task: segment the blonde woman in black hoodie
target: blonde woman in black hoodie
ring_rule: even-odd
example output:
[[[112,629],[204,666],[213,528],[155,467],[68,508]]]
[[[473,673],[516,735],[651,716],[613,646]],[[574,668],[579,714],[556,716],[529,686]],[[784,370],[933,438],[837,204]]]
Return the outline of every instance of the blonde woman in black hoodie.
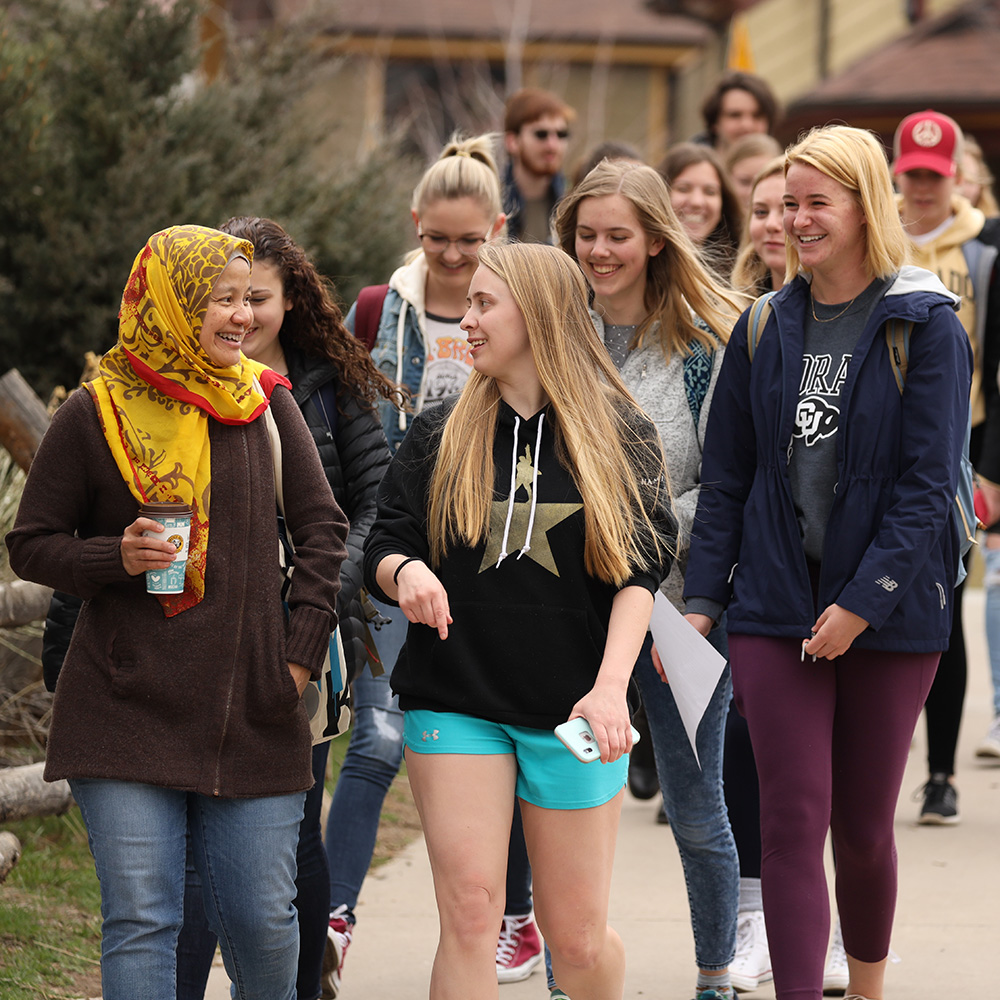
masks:
[[[458,402],[418,416],[379,489],[379,516],[365,546],[367,583],[402,609],[412,624],[392,681],[403,709],[407,767],[430,853],[442,930],[429,990],[433,1000],[496,996],[496,929],[501,922],[508,829],[516,795],[520,802],[534,882],[536,919],[551,949],[557,982],[576,1000],[609,1000],[623,996],[624,956],[620,938],[606,925],[611,869],[631,738],[625,690],[651,614],[653,594],[669,568],[676,530],[656,431],[625,389],[591,326],[582,274],[567,254],[542,245],[486,245],[469,291],[470,307],[462,323],[476,369]],[[590,721],[602,762],[581,764],[555,739],[553,727],[577,716]]]

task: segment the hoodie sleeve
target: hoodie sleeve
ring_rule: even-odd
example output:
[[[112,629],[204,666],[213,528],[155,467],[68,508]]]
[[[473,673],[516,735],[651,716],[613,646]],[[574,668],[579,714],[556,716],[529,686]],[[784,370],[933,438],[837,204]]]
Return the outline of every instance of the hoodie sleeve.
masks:
[[[867,620],[876,631],[888,618],[937,543],[943,530],[949,530],[950,509],[956,494],[960,465],[968,425],[972,354],[968,338],[951,306],[943,304],[932,307],[928,321],[915,328],[911,337],[906,382],[901,402],[900,472],[878,531],[862,558],[855,575],[837,598],[837,604]]]
[[[417,557],[429,563],[429,545],[427,537],[427,511],[429,486],[441,429],[451,406],[443,404],[423,413],[415,419],[388,467],[377,492],[377,516],[365,542],[363,568],[366,587],[380,600],[393,605],[398,603],[389,599],[377,584],[376,571],[381,560],[389,555],[398,554]]]

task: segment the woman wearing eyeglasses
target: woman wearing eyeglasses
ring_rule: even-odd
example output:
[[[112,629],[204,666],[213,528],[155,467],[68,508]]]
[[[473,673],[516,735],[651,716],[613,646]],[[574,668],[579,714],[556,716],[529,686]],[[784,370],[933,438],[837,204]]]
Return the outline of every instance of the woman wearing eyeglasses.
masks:
[[[467,308],[466,298],[480,245],[502,231],[505,222],[500,193],[500,182],[489,135],[463,140],[454,137],[416,185],[410,209],[420,245],[391,276],[381,312],[372,358],[385,376],[409,388],[415,413],[459,394],[473,368],[459,323]],[[383,424],[392,452],[398,448],[412,416],[390,406],[382,407]],[[347,325],[356,332],[357,302],[347,317]]]
[[[466,337],[458,326],[468,307],[466,299],[480,246],[505,228],[499,180],[489,135],[462,140],[454,136],[415,187],[410,210],[420,245],[391,276],[378,319],[372,360],[385,376],[410,390],[412,411],[418,412],[458,395],[473,370]],[[326,838],[331,884],[331,918],[323,986],[336,997],[340,987],[341,966],[354,929],[356,900],[370,863],[383,799],[399,768],[402,756],[402,716],[389,686],[389,676],[406,636],[407,621],[398,609],[376,604],[391,622],[377,630],[375,638],[385,673],[375,678],[365,669],[353,683],[355,724],[331,804]],[[413,416],[386,402],[379,412],[391,451],[395,453]],[[365,340],[374,321],[356,301],[345,320],[348,328]]]

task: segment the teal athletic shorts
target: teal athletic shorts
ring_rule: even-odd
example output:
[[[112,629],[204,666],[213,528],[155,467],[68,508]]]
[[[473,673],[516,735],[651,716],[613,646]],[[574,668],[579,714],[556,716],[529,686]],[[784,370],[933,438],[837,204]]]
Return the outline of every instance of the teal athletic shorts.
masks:
[[[629,759],[628,753],[612,763],[581,762],[562,744],[552,731],[498,723],[459,713],[445,713],[426,710],[409,710],[404,712],[404,744],[411,752],[423,754],[462,754],[475,755],[514,754],[517,762],[516,794],[519,798],[543,808],[566,810],[592,808],[603,804],[613,798],[625,785]]]

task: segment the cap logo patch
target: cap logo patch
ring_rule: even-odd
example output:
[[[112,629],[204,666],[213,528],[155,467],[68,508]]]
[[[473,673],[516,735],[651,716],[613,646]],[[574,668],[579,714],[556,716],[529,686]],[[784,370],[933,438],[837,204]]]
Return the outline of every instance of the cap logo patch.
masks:
[[[912,137],[914,142],[918,145],[925,148],[929,148],[937,146],[942,141],[942,130],[939,124],[932,120],[925,120],[916,124],[912,131]]]

